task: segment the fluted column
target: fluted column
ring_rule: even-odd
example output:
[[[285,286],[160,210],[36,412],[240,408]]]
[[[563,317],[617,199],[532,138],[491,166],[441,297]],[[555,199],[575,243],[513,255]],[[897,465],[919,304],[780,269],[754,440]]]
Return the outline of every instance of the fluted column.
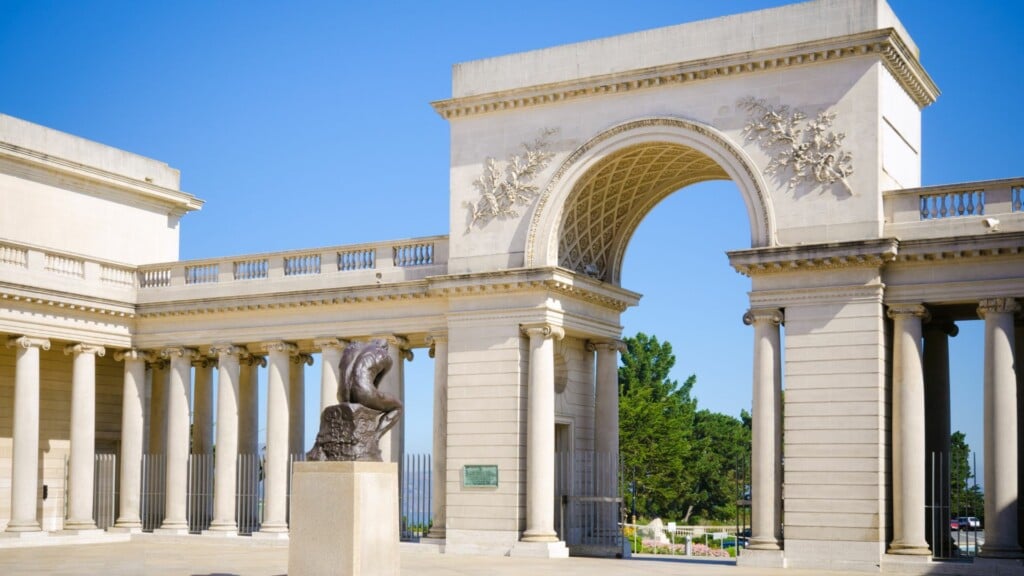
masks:
[[[754,327],[751,471],[751,532],[750,549],[779,550],[781,541],[781,366],[780,327],[783,321],[783,311],[777,308],[750,309],[743,315],[743,323]]]
[[[269,534],[278,534],[287,532],[287,498],[289,431],[289,408],[290,356],[297,353],[297,347],[293,344],[281,341],[264,342],[260,347],[268,353],[269,366],[268,371],[266,460],[264,466],[264,518],[259,532]]]
[[[985,541],[978,555],[994,558],[1019,558],[1023,554],[1018,539],[1017,433],[1017,380],[1014,363],[1014,314],[1021,309],[1014,298],[996,298],[981,301],[977,313],[985,320],[984,363],[984,433]]]
[[[337,338],[319,338],[314,340],[314,345],[321,350],[321,369],[320,392],[320,414],[328,407],[338,403],[338,388],[340,380],[340,360],[347,342]]]
[[[447,446],[448,341],[446,332],[434,332],[429,335],[430,355],[434,360],[433,417],[434,431],[432,449],[432,472],[433,476],[432,493],[432,509],[433,521],[428,537],[442,539],[446,537],[446,529],[447,459],[446,454]]]
[[[36,516],[39,488],[38,474],[39,454],[40,350],[50,350],[49,339],[21,336],[8,339],[7,346],[16,348],[14,404],[12,434],[11,499],[11,516],[6,528],[6,532],[34,532],[42,530]]]
[[[152,361],[151,368],[150,415],[148,454],[166,454],[166,420],[167,390],[169,374],[169,363],[165,358]]]
[[[931,553],[925,537],[925,460],[925,426],[924,381],[922,362],[922,322],[930,316],[927,309],[921,304],[898,304],[889,306],[888,314],[893,320],[893,417],[892,432],[894,516],[894,530],[889,552],[893,554],[916,555],[927,555]]]
[[[196,349],[181,347],[169,347],[162,350],[162,355],[170,360],[169,375],[166,396],[166,415],[165,516],[160,530],[178,533],[188,530],[187,515],[187,490],[189,447],[189,392],[191,385],[191,361],[197,354]]]
[[[289,390],[289,454],[297,454],[304,453],[305,437],[305,365],[313,365],[313,358],[309,354],[299,353],[291,357],[292,366],[290,371]]]
[[[208,530],[214,532],[237,532],[236,511],[236,496],[237,456],[239,452],[239,406],[240,348],[229,343],[219,343],[211,347],[210,354],[217,356],[218,366],[216,448],[214,483],[214,517]]]
[[[393,335],[375,336],[387,341],[389,345],[389,352],[392,362],[392,367],[384,376],[379,385],[381,392],[398,399],[404,404],[404,361],[413,359],[413,353],[408,347],[408,340],[404,337]],[[394,427],[381,438],[380,443],[382,461],[398,463],[399,478],[403,477],[404,434],[405,410],[403,410],[398,422]]]
[[[951,426],[949,360],[949,337],[958,335],[958,327],[950,320],[934,320],[923,326],[923,362],[925,389],[925,448],[927,497],[943,497],[943,501],[935,503],[945,508],[949,508]],[[945,524],[946,518],[937,514],[927,514],[924,533],[934,550],[937,543],[931,541],[934,533],[949,539],[948,532],[945,528],[934,530],[932,524],[935,519]]]
[[[555,425],[554,358],[554,341],[564,337],[564,331],[559,327],[545,323],[522,325],[522,332],[529,337],[529,367],[527,429],[527,493],[526,528],[521,540],[528,542],[557,542],[558,538],[554,528],[554,429]]]
[[[259,450],[258,441],[258,411],[259,407],[258,392],[258,380],[259,368],[267,366],[266,358],[243,351],[240,356],[239,391],[239,454],[257,454]]]
[[[140,532],[142,527],[140,511],[141,477],[141,459],[143,454],[145,418],[144,405],[147,354],[135,348],[115,352],[114,359],[125,363],[122,403],[120,470],[119,515],[115,524],[115,528]]]
[[[66,346],[63,353],[73,356],[71,412],[70,425],[70,447],[68,477],[68,517],[64,526],[66,530],[95,530],[96,526],[93,516],[93,491],[95,460],[95,428],[96,356],[105,356],[105,349],[101,346],[80,343]]]
[[[192,362],[195,370],[194,386],[192,436],[192,443],[191,452],[195,454],[212,454],[214,445],[213,436],[213,368],[215,361],[207,356]]]

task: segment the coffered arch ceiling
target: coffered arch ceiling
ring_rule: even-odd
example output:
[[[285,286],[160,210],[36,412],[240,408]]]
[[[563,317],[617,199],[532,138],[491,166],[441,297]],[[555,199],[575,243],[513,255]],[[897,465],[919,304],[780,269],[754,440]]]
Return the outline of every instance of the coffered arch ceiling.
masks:
[[[626,147],[611,154],[597,163],[580,178],[567,198],[560,228],[558,260],[560,266],[605,281],[618,284],[623,256],[629,241],[642,219],[662,200],[673,192],[695,183],[714,180],[730,180],[729,175],[716,161],[700,151],[682,144],[666,142],[647,142]]]

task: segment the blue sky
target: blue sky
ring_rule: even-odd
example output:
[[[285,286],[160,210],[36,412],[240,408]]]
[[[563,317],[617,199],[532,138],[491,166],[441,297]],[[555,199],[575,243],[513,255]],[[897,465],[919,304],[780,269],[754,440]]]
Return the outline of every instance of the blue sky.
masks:
[[[491,5],[479,2],[61,2],[0,0],[0,112],[161,160],[182,171],[182,188],[208,201],[204,209],[182,219],[181,257],[187,259],[443,234],[448,232],[448,125],[428,104],[450,96],[450,68],[453,63],[780,5],[787,2],[750,0],[637,2],[527,0]],[[750,404],[752,330],[741,323],[749,281],[729,268],[723,251],[749,247],[745,212],[732,184],[710,184],[681,191],[658,206],[639,228],[628,252],[623,285],[645,295],[641,306],[624,315],[625,335],[643,331],[673,343],[677,357],[676,379],[695,373],[700,406],[736,415]],[[944,94],[923,113],[923,183],[932,184],[1016,176],[1022,173],[1018,132],[1024,124],[1020,3],[990,0],[973,2],[893,0],[892,6],[921,49],[921,60]],[[965,431],[972,446],[981,449],[981,325],[971,321],[952,342],[954,427]],[[429,451],[432,364],[423,350],[408,369],[409,452]],[[318,365],[308,371],[309,414],[315,414]],[[311,442],[317,423],[310,416],[307,443]]]

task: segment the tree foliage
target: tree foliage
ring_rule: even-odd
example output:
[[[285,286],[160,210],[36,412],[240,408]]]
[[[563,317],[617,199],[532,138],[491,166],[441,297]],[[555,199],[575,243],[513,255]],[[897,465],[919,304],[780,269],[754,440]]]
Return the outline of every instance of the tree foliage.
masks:
[[[950,500],[952,508],[951,516],[977,516],[984,522],[984,495],[977,485],[976,478],[972,472],[970,457],[971,452],[964,433],[957,431],[951,435],[951,450],[949,466],[950,476]]]
[[[639,333],[635,337],[625,338],[626,347],[619,372],[619,401],[620,445],[627,510],[645,518],[662,517],[686,522],[695,517],[706,519],[728,519],[734,516],[736,499],[745,484],[745,478],[737,477],[737,470],[745,470],[750,440],[749,415],[747,421],[697,408],[697,400],[691,395],[696,378],[693,374],[681,384],[668,376],[676,360],[670,343],[658,341],[657,337]]]

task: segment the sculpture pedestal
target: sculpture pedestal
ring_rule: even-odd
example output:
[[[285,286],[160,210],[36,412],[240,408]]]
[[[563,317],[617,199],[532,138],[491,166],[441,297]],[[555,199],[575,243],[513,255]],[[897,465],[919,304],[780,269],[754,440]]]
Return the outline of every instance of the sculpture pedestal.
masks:
[[[288,562],[288,575],[293,576],[334,575],[357,576],[399,576],[399,525],[397,465],[393,463],[337,461],[333,462],[295,462],[293,475]]]

